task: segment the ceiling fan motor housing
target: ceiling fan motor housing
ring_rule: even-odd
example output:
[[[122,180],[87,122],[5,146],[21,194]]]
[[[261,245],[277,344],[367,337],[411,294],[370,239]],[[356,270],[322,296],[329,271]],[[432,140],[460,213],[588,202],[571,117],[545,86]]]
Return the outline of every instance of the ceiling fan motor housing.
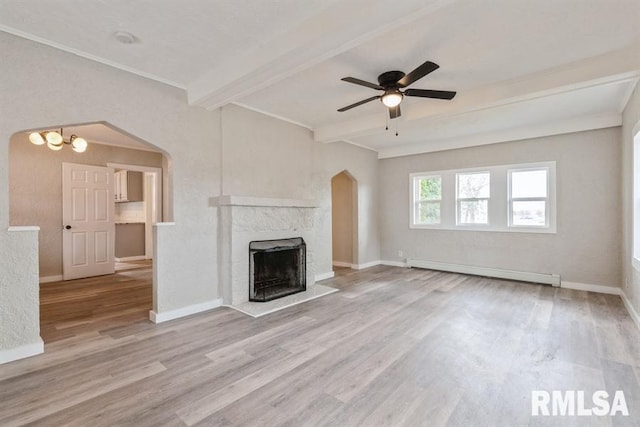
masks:
[[[401,71],[390,71],[383,73],[378,76],[378,81],[379,85],[385,88],[393,87],[397,87],[397,82],[405,76],[405,73]]]

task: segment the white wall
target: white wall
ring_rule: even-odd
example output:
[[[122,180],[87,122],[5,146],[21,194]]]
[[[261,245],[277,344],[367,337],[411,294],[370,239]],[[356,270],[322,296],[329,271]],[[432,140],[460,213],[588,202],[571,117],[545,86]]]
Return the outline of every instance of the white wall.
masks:
[[[376,152],[360,148],[350,144],[340,142],[328,144],[315,144],[313,152],[313,176],[311,188],[320,206],[316,211],[316,223],[318,232],[317,243],[319,247],[316,262],[316,268],[318,273],[332,272],[331,213],[331,178],[340,172],[346,170],[353,177],[357,184],[357,202],[354,208],[357,224],[357,249],[354,255],[354,263],[363,265],[380,260],[380,252],[378,198],[378,173],[379,163]]]
[[[397,251],[404,251],[404,257],[449,263],[541,273],[557,273],[566,281],[617,287],[621,286],[620,223],[621,196],[618,190],[621,159],[620,127],[541,138],[382,160],[380,162],[380,195],[382,255],[383,260],[401,261]],[[418,172],[556,160],[557,164],[557,234],[549,234],[409,229],[409,173]]]
[[[354,263],[353,256],[353,200],[354,196],[352,180],[346,173],[342,172],[332,178],[331,182],[332,198],[332,257],[334,262],[337,262],[350,264]]]
[[[213,111],[188,106],[184,91],[164,85],[23,39],[0,32],[0,52],[4,53],[0,67],[0,237],[0,356],[21,347],[39,343],[39,321],[37,239],[34,231],[9,232],[8,146],[12,135],[26,130],[96,122],[105,122],[150,143],[165,153],[163,186],[174,198],[164,198],[163,211],[176,223],[156,226],[154,241],[154,282],[156,297],[153,310],[159,314],[198,304],[205,304],[220,299],[220,271],[218,209],[211,201],[220,194],[317,200],[320,206],[315,211],[314,230],[317,242],[314,261],[316,273],[332,272],[331,259],[330,180],[333,175],[346,169],[358,180],[359,261],[367,262],[379,260],[379,242],[377,234],[377,174],[378,162],[376,153],[343,143],[325,144],[314,143],[310,130],[232,105]]]
[[[623,271],[623,291],[637,313],[640,313],[640,271],[632,265],[633,251],[633,235],[634,231],[633,210],[634,201],[633,186],[634,135],[640,132],[640,85],[637,85],[623,113],[622,137],[622,181],[623,207],[622,211],[623,217],[623,253],[622,257]],[[635,213],[640,216],[640,211]]]
[[[222,150],[224,161],[222,167],[222,194],[229,195],[310,200],[316,201],[319,207],[315,211],[316,248],[314,255],[315,274],[326,274],[332,272],[331,177],[346,169],[357,182],[358,203],[356,208],[358,227],[357,262],[362,264],[379,260],[380,249],[378,236],[377,187],[378,160],[377,153],[342,142],[328,144],[316,143],[310,130],[234,105],[222,107]]]
[[[30,233],[9,233],[8,149],[11,136],[26,129],[55,127],[63,125],[105,121],[154,145],[169,154],[167,182],[173,185],[174,195],[172,208],[175,225],[159,235],[156,249],[160,252],[155,268],[159,268],[157,310],[166,311],[218,298],[217,267],[216,208],[209,206],[209,197],[218,195],[220,184],[220,141],[219,112],[189,107],[182,91],[4,33],[0,33],[0,51],[4,55],[0,67],[0,205],[0,310],[2,317],[0,324],[0,352],[31,344],[39,334],[38,313],[38,292],[37,253],[33,254]]]

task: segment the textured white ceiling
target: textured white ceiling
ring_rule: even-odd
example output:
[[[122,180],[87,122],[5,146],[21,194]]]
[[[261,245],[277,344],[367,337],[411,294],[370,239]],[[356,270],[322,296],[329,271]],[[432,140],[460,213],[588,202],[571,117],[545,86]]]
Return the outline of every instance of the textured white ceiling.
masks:
[[[39,0],[1,0],[0,5],[0,28],[13,33],[20,33],[136,71],[184,88],[195,79],[221,62],[244,51],[253,49],[284,31],[312,16],[331,4],[335,0],[274,0],[262,1],[240,0],[191,0],[187,1],[157,0],[132,1],[128,0],[67,0],[61,1]],[[114,31],[129,31],[139,39],[137,43],[126,45],[118,43],[113,36]]]
[[[187,1],[68,0],[56,2],[44,0],[4,0],[0,2],[0,29],[185,89],[191,104],[212,108],[232,102],[310,127],[319,141],[346,140],[385,152],[422,145],[425,152],[445,145],[443,141],[493,133],[517,137],[506,130],[540,127],[561,120],[579,125],[598,115],[600,126],[613,125],[640,74],[640,0],[405,0],[396,3],[385,0],[193,0]],[[347,75],[375,82],[379,73],[395,69],[407,72],[429,59],[442,67],[411,87],[459,91],[454,101],[407,98],[402,102],[403,117],[391,124],[401,128],[400,137],[384,131],[386,111],[377,100],[341,114],[336,109],[378,93],[372,90],[339,81]],[[139,41],[127,46],[113,39],[113,31],[131,31]],[[108,133],[97,136],[108,141]]]

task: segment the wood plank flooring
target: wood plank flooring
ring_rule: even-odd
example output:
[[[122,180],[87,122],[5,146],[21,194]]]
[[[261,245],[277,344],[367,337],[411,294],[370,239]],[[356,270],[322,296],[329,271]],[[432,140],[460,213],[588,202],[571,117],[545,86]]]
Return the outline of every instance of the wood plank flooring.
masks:
[[[150,303],[142,297],[142,287],[132,293],[141,297],[124,317],[115,316],[114,305],[97,303],[112,298],[99,286],[86,321],[75,310],[66,317],[60,307],[74,298],[75,286],[70,286],[68,296],[43,290],[43,334],[47,337],[46,354],[0,366],[0,425],[89,426],[565,426],[640,426],[640,333],[628,315],[619,297],[434,271],[380,266],[361,271],[340,270],[336,278],[323,282],[342,291],[255,320],[226,307],[159,325],[150,323],[133,309]],[[624,390],[630,417],[531,417],[531,390],[584,390],[588,396],[595,390]],[[137,281],[150,283],[150,272],[131,270],[123,278],[124,288],[137,289]]]
[[[41,335],[45,343],[49,343],[89,332],[96,332],[113,327],[148,320],[149,312],[152,308],[152,268],[150,260],[137,262],[118,263],[118,271],[112,275],[42,284],[40,288],[40,317]]]

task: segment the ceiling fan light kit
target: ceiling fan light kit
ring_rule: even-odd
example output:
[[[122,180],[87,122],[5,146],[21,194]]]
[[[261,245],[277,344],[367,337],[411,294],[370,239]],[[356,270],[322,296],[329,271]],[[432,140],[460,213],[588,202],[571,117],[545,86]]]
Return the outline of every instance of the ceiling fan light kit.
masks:
[[[65,145],[70,145],[73,151],[80,153],[85,152],[88,146],[88,143],[85,139],[72,134],[69,140],[65,141],[63,137],[63,130],[61,127],[60,132],[52,131],[32,132],[29,136],[29,141],[35,145],[42,145],[46,144],[48,148],[54,151],[60,151]]]
[[[403,71],[390,71],[383,73],[378,76],[378,84],[372,83],[352,77],[346,77],[340,80],[347,82],[377,90],[385,91],[382,95],[371,97],[339,109],[338,112],[343,112],[369,102],[375,99],[379,99],[388,108],[390,120],[401,116],[400,104],[405,96],[450,100],[457,94],[453,91],[428,90],[418,89],[411,89],[401,90],[440,67],[431,61],[427,61],[406,75]]]

